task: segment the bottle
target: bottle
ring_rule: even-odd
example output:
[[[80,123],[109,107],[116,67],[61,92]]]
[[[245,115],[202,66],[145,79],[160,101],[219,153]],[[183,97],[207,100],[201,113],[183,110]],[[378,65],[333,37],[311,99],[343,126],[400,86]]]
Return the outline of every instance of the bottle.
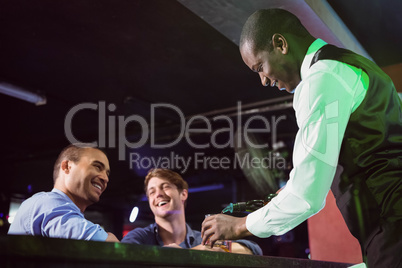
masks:
[[[264,199],[266,200],[252,200],[245,202],[231,203],[226,207],[223,209],[221,213],[226,214],[238,212],[252,212],[264,206],[270,202],[277,194],[270,194]]]

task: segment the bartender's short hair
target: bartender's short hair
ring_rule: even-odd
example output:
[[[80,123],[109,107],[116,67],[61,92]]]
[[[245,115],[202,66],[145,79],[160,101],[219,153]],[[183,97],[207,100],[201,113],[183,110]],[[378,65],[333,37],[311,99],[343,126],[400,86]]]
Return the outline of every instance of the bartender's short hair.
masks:
[[[240,49],[247,42],[252,45],[255,51],[266,50],[271,51],[273,50],[272,37],[275,33],[283,34],[287,33],[302,37],[308,36],[310,34],[297,17],[290,12],[283,9],[274,8],[276,9],[261,9],[252,14],[247,20],[243,27],[240,39]]]

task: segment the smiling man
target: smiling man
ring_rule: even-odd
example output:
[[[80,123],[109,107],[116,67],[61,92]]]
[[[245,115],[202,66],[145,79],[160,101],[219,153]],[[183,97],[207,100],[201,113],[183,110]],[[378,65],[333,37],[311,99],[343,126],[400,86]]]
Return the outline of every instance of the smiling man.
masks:
[[[276,87],[294,94],[293,103],[299,129],[294,142],[293,159],[293,167],[286,185],[283,190],[264,207],[242,218],[225,215],[215,215],[204,219],[202,230],[204,243],[208,238],[212,243],[218,239],[234,239],[252,234],[261,237],[284,234],[322,209],[329,189],[333,191],[337,204],[350,231],[359,241],[365,262],[371,267],[401,267],[402,263],[402,166],[402,105],[391,79],[373,62],[348,50],[336,47],[312,36],[294,14],[282,9],[267,9],[257,11],[249,17],[243,28],[240,40],[240,52],[243,60],[250,69],[258,74],[263,86]]]
[[[106,188],[109,181],[109,175],[110,171],[109,162],[106,155],[100,150],[84,144],[76,145],[72,144],[63,149],[55,163],[53,172],[54,184],[54,189],[50,192],[40,192],[23,202],[16,215],[13,222],[10,227],[8,234],[19,235],[35,235],[47,237],[102,241],[119,242],[114,234],[105,232],[100,226],[85,219],[83,213],[89,205],[98,202],[101,195]]]
[[[188,196],[188,183],[177,173],[167,169],[152,169],[145,178],[145,191],[148,198],[149,205],[154,215],[155,223],[143,228],[137,228],[129,232],[121,241],[127,243],[154,245],[181,248],[190,248],[200,250],[225,251],[219,247],[212,248],[201,245],[202,238],[200,232],[190,228],[185,219],[185,207]],[[262,250],[255,242],[247,240],[238,240],[232,242],[231,253],[262,255]]]

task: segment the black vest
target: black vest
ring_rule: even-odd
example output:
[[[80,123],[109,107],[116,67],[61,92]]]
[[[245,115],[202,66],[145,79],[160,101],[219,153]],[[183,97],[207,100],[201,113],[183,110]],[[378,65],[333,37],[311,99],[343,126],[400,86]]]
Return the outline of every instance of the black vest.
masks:
[[[373,62],[353,52],[330,45],[324,45],[315,55],[310,66],[319,60],[335,60],[354,66],[363,70],[369,76],[369,86],[365,98],[356,110],[351,114],[342,143],[338,164],[343,170],[340,176],[335,177],[331,188],[336,199],[337,204],[350,231],[359,241],[362,247],[366,247],[371,238],[377,231],[382,220],[393,221],[402,219],[402,106],[401,101],[390,78]]]

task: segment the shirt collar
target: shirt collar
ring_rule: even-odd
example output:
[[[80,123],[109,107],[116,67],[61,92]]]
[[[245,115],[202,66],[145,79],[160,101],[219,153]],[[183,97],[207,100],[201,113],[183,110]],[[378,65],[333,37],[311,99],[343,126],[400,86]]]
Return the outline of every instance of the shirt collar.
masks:
[[[73,201],[67,196],[69,195],[67,195],[62,191],[56,188],[53,188],[52,191],[53,192],[57,193],[65,198],[66,198],[70,201],[75,205]]]
[[[195,235],[193,230],[192,230],[188,224],[186,224],[187,233],[186,235],[186,239],[189,246],[191,246],[193,243],[195,239]]]
[[[322,47],[327,44],[326,42],[321,39],[316,39],[309,47],[302,63],[301,70],[301,80],[303,80],[303,77],[307,74],[305,73],[309,70],[311,62],[316,52]]]
[[[60,195],[70,203],[71,201],[71,205],[77,209],[80,213],[82,213],[81,211],[76,204],[72,201],[68,195],[67,195],[62,191],[56,188],[53,188],[51,192],[52,192],[56,193]]]
[[[185,241],[181,242],[183,243],[181,244],[186,243],[187,247],[190,248],[195,239],[195,235],[194,232],[186,222],[186,236]],[[159,245],[163,246],[163,242],[158,232],[159,230],[159,226],[155,223],[154,222],[152,227],[154,231],[156,238],[156,239],[159,244]]]

